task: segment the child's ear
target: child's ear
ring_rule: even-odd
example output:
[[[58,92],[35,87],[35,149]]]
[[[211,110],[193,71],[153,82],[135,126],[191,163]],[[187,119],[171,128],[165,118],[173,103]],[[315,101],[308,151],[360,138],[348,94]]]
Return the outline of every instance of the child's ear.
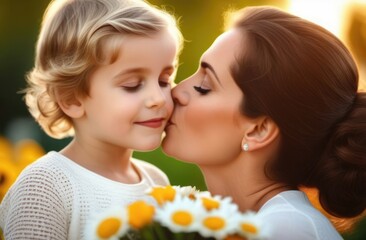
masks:
[[[62,94],[57,94],[57,102],[59,106],[65,114],[72,118],[76,119],[77,118],[81,118],[84,114],[84,108],[82,102],[79,98],[74,95],[72,96],[69,95],[65,96],[60,95]]]
[[[268,145],[274,141],[279,135],[279,129],[276,123],[271,119],[267,117],[261,117],[263,118],[259,118],[252,122],[250,127],[246,130],[242,141],[242,146],[247,145],[245,146],[246,150],[244,151],[250,151],[260,149]]]

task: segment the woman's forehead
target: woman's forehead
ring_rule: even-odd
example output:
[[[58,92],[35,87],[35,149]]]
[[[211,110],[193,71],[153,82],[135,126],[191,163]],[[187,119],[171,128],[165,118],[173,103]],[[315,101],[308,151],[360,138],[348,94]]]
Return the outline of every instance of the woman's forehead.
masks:
[[[241,48],[240,44],[242,44],[240,33],[238,30],[232,29],[220,35],[206,51],[202,56],[202,59],[210,58],[213,57],[217,59],[223,58],[227,59],[233,57],[234,57],[235,53]]]
[[[228,77],[225,75],[229,74],[230,68],[237,58],[238,52],[242,49],[241,45],[244,41],[241,41],[240,32],[236,30],[230,30],[220,35],[201,57],[200,64],[204,63],[202,62],[210,64],[219,77]]]

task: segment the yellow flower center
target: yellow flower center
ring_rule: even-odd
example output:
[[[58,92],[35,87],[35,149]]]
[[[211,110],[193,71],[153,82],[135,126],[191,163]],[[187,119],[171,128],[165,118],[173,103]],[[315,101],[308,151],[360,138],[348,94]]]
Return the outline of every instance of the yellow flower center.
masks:
[[[245,240],[247,239],[238,235],[230,235],[226,237],[225,240]]]
[[[128,206],[128,210],[129,220],[130,225],[135,228],[140,229],[145,226],[151,223],[154,215],[155,209],[154,207],[148,204],[143,201],[136,201]]]
[[[6,175],[5,174],[0,172],[0,187],[1,185],[1,184],[5,182],[6,180]]]
[[[252,234],[257,234],[258,232],[258,230],[256,226],[250,223],[242,223],[241,226],[242,231]]]
[[[196,196],[194,194],[190,194],[189,193],[188,198],[192,200],[196,200]]]
[[[121,220],[117,218],[112,217],[102,220],[97,229],[97,234],[99,238],[109,238],[116,234],[120,228],[122,224]]]
[[[172,216],[172,220],[175,224],[183,226],[187,226],[191,224],[193,221],[193,217],[189,212],[183,211],[176,211]]]
[[[220,217],[215,216],[211,216],[204,219],[203,224],[205,226],[209,229],[214,230],[219,230],[225,227],[225,220],[224,220]]]
[[[220,207],[220,203],[217,201],[211,198],[202,197],[202,202],[205,208],[209,211],[213,209],[216,209]]]
[[[160,205],[168,201],[172,201],[174,200],[176,191],[175,190],[172,186],[167,186],[165,187],[155,187],[150,194],[151,196],[155,198],[155,199]]]
[[[19,170],[13,163],[5,159],[6,160],[1,159],[1,156],[0,158],[0,202],[10,187],[16,179],[17,175],[18,177]]]

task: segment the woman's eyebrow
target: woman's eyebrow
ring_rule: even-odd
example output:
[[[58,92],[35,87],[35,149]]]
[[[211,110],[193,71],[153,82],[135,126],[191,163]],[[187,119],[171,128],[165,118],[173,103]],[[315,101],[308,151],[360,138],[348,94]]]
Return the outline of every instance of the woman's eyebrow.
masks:
[[[222,85],[221,82],[218,77],[213,67],[208,63],[204,61],[201,61],[201,68],[205,69],[209,69],[213,74],[219,83],[221,85]]]

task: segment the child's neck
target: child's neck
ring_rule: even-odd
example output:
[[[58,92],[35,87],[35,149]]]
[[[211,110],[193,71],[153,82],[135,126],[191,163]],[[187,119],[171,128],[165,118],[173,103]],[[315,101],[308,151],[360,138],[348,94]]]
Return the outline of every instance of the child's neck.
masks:
[[[124,149],[113,147],[109,147],[108,149],[95,147],[88,145],[84,145],[75,140],[74,139],[71,143],[59,152],[79,165],[97,174],[112,180],[119,182],[130,184],[141,182],[141,178],[138,172],[133,165],[130,160],[132,155],[132,150],[128,149]]]

